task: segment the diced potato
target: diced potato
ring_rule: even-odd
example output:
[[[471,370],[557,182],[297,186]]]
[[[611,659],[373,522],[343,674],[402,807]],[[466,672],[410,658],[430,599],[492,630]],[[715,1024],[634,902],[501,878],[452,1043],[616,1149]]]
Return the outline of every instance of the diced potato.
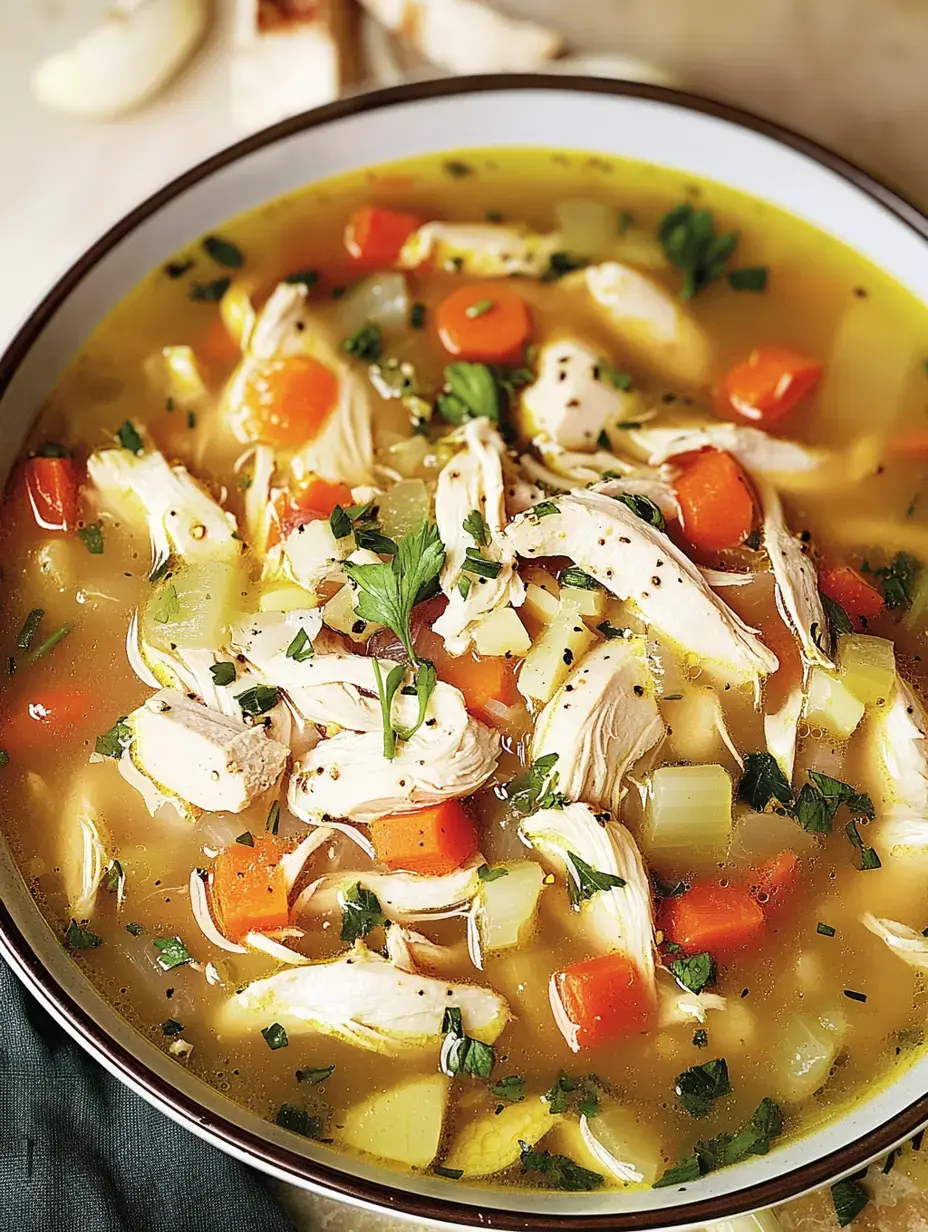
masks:
[[[593,589],[570,586],[561,586],[560,601],[561,610],[566,614],[576,614],[587,620],[602,620],[605,614],[606,598],[605,592],[600,586]]]
[[[504,865],[507,874],[492,881],[482,882],[478,897],[477,916],[482,952],[496,951],[516,947],[528,941],[534,929],[539,899],[543,886],[544,870],[537,862],[529,860]]]
[[[560,585],[554,576],[547,570],[536,565],[532,565],[522,571],[522,575],[526,585],[534,585],[550,594],[553,598],[558,599],[560,594]]]
[[[648,858],[661,868],[683,872],[715,865],[727,857],[732,837],[732,784],[728,773],[719,765],[667,766],[657,769],[651,777],[642,838]]]
[[[189,648],[218,648],[224,645],[227,632],[241,610],[246,586],[241,564],[224,561],[204,561],[183,566],[165,576],[154,588],[142,612],[141,626],[143,639],[162,650],[171,651],[174,647]]]
[[[355,1149],[412,1167],[424,1168],[432,1162],[438,1150],[451,1082],[445,1075],[436,1074],[411,1078],[384,1092],[379,1092],[349,1109],[334,1131],[339,1141]]]
[[[557,598],[548,591],[534,583],[530,583],[526,588],[526,595],[523,609],[528,615],[544,624],[549,624],[556,618],[560,611],[560,606]]]
[[[377,497],[376,502],[379,509],[380,527],[384,534],[395,540],[416,532],[429,517],[431,509],[431,498],[425,483],[420,479],[405,479]]]
[[[838,677],[820,668],[813,668],[809,678],[804,718],[811,728],[822,728],[837,739],[847,739],[856,729],[864,714],[864,703],[855,696]]]
[[[614,1106],[602,1110],[593,1118],[581,1117],[580,1131],[586,1145],[596,1160],[598,1166],[617,1179],[626,1183],[652,1185],[664,1168],[664,1162],[660,1139],[652,1126],[641,1122],[634,1110],[628,1107]]]
[[[842,683],[865,706],[874,705],[888,700],[895,682],[896,669],[893,643],[887,639],[859,634],[843,634],[838,638],[837,663]]]
[[[514,608],[507,606],[490,611],[479,623],[474,632],[474,641],[477,653],[483,656],[526,655],[531,647],[531,639]]]
[[[527,698],[546,703],[565,681],[571,669],[597,640],[579,617],[561,614],[547,627],[533,645],[524,662],[518,681],[519,691]]]
[[[373,633],[382,627],[372,622],[368,622],[359,616],[355,607],[356,599],[356,590],[346,582],[324,606],[322,612],[324,622],[329,628],[346,635],[352,640],[359,643],[366,642]]]
[[[260,612],[286,612],[311,608],[317,605],[316,597],[312,593],[294,585],[284,584],[265,590],[260,594],[258,604]]]
[[[208,395],[195,354],[192,348],[186,345],[164,347],[161,353],[167,384],[168,395],[177,407],[184,409],[193,406]]]
[[[536,1145],[546,1133],[560,1122],[561,1118],[551,1113],[548,1105],[537,1096],[529,1095],[523,1101],[506,1106],[499,1115],[489,1112],[468,1121],[454,1138],[442,1163],[445,1168],[459,1170],[467,1177],[484,1177],[500,1172],[517,1162],[521,1155],[520,1142]]]
[[[842,1033],[809,1014],[800,1014],[791,1019],[778,1038],[775,1071],[772,1079],[775,1096],[787,1102],[800,1102],[810,1097],[828,1081],[836,1053],[842,1041]]]

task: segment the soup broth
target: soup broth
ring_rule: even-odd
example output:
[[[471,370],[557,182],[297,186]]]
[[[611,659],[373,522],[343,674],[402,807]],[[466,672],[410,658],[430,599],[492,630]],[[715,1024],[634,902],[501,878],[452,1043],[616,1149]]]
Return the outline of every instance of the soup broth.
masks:
[[[921,303],[836,241],[768,205],[661,168],[571,153],[472,151],[373,169],[310,187],[234,220],[150,275],[92,334],[45,403],[10,480],[2,522],[2,641],[9,656],[0,721],[2,826],[25,879],[82,970],[128,1020],[205,1081],[288,1129],[455,1180],[571,1188],[686,1182],[820,1125],[913,1060],[923,1041],[928,807],[921,685],[928,592],[925,489],[928,318]]]

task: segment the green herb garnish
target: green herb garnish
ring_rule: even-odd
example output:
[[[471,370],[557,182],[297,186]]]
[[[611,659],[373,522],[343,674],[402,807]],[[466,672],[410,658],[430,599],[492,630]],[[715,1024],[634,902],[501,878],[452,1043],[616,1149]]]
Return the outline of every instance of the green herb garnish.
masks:
[[[141,935],[144,931],[144,927],[140,923],[134,922],[130,922],[126,924],[126,931],[130,933],[132,936],[137,937]]]
[[[318,284],[320,275],[317,269],[306,269],[308,270],[298,271],[286,276],[283,280],[286,283],[292,285],[302,285],[311,288]]]
[[[416,720],[411,727],[404,727],[397,724],[393,724],[396,734],[402,739],[407,741],[413,737],[420,728],[425,720],[430,699],[438,682],[437,672],[432,662],[423,658],[419,661],[414,679],[413,688],[418,701],[418,711]]]
[[[509,1102],[520,1102],[524,1100],[526,1083],[523,1077],[515,1075],[511,1075],[498,1080],[489,1086],[489,1093],[499,1099],[503,1099]]]
[[[343,911],[340,936],[342,941],[352,943],[366,936],[376,928],[384,925],[386,920],[376,895],[357,881],[356,883],[342,893]]]
[[[688,201],[672,209],[659,220],[657,233],[665,254],[672,264],[683,272],[684,279],[680,297],[686,301],[703,290],[722,275],[727,261],[737,245],[738,237],[736,232],[716,235],[713,216],[708,210],[696,210]]]
[[[660,507],[654,502],[643,495],[632,493],[622,493],[615,498],[626,505],[638,518],[661,531],[666,531],[666,523]]]
[[[333,1064],[332,1065],[317,1067],[308,1067],[297,1069],[296,1074],[297,1081],[303,1083],[310,1085],[317,1085],[328,1079],[337,1067]]]
[[[211,235],[204,238],[202,242],[202,247],[215,262],[227,268],[238,269],[244,264],[244,258],[242,252],[235,244],[218,236]]]
[[[274,800],[270,805],[265,824],[265,831],[273,835],[277,835],[279,831],[280,813],[280,804],[278,800]]]
[[[569,567],[561,571],[558,576],[558,581],[562,587],[570,587],[594,591],[603,589],[602,584],[586,572],[576,567]]]
[[[154,940],[153,944],[158,952],[157,962],[162,969],[167,971],[190,962],[191,958],[183,941],[178,935],[170,938],[159,938]]]
[[[858,1181],[850,1178],[838,1182],[830,1188],[836,1217],[839,1227],[844,1227],[851,1223],[856,1217],[868,1204],[870,1200],[868,1193]]]
[[[491,1075],[495,1059],[493,1047],[464,1034],[462,1015],[458,1007],[447,1007],[444,1012],[441,1030],[444,1037],[440,1057],[441,1071],[451,1076],[466,1074],[483,1079],[488,1079]]]
[[[175,1036],[181,1033],[184,1029],[183,1025],[175,1019],[168,1019],[161,1023],[161,1030],[163,1035],[169,1037]]]
[[[543,284],[557,281],[568,274],[575,271],[586,267],[589,263],[587,259],[564,251],[559,251],[551,254],[547,266],[540,276],[540,280]]]
[[[236,666],[234,662],[230,661],[221,661],[221,662],[210,665],[209,669],[214,685],[221,687],[227,686],[231,684],[235,681],[237,674]]]
[[[917,578],[923,566],[918,559],[905,552],[898,552],[888,566],[873,568],[865,560],[861,566],[862,571],[868,573],[880,584],[887,608],[891,610],[907,609],[911,606],[914,595]]]
[[[80,926],[74,918],[72,918],[64,936],[65,945],[69,950],[74,951],[96,948],[103,944],[102,938],[91,931]]]
[[[723,1133],[710,1140],[697,1142],[693,1152],[664,1173],[654,1184],[655,1188],[688,1183],[710,1172],[739,1162],[752,1154],[765,1154],[769,1151],[772,1140],[779,1136],[783,1128],[783,1116],[779,1107],[772,1099],[764,1098],[754,1113],[750,1121],[734,1133]]]
[[[420,302],[414,302],[411,306],[409,320],[410,327],[416,329],[423,329],[426,319],[426,307],[424,303]]]
[[[764,812],[771,800],[787,806],[793,804],[793,791],[775,758],[769,752],[746,754],[744,758],[744,769],[738,790],[739,799],[745,802],[756,812]]]
[[[489,528],[483,515],[478,509],[472,509],[463,521],[463,529],[474,539],[478,546],[488,546],[490,542],[490,535]]]
[[[485,298],[477,301],[465,310],[465,315],[471,319],[476,319],[485,315],[495,307],[495,301],[489,298]]]
[[[117,436],[121,446],[133,454],[138,455],[142,453],[144,449],[144,441],[132,422],[127,420],[120,427],[117,432]]]
[[[17,638],[16,645],[17,649],[24,650],[28,649],[37,631],[45,610],[37,608],[30,611]]]
[[[523,815],[527,815],[542,807],[559,807],[550,801],[556,796],[555,788],[557,780],[557,774],[553,772],[559,755],[551,753],[534,760],[526,771],[498,789],[499,793],[507,800],[515,811]]]
[[[602,1083],[594,1074],[576,1076],[561,1071],[551,1088],[543,1095],[543,1100],[549,1104],[550,1115],[560,1115],[572,1108],[579,1114],[590,1118],[598,1115],[600,1104],[597,1088]]]
[[[711,955],[706,952],[701,952],[690,956],[673,959],[669,965],[671,971],[681,985],[694,993],[698,993],[715,980],[715,965]]]
[[[191,258],[182,260],[168,262],[163,268],[165,274],[174,281],[194,267],[195,261]]]
[[[444,370],[445,391],[438,396],[435,409],[448,422],[458,426],[473,418],[486,418],[498,423],[500,416],[499,387],[491,369],[485,364],[463,361],[447,366]]]
[[[509,870],[503,866],[498,866],[482,865],[478,870],[478,877],[481,882],[490,883],[508,875]]]
[[[875,870],[881,867],[881,860],[876,850],[864,844],[859,832],[857,822],[852,819],[846,823],[845,831],[849,840],[859,853],[861,863],[859,867],[861,871]]]
[[[231,284],[230,278],[224,277],[205,283],[193,282],[187,297],[193,302],[216,303],[222,299]]]
[[[324,1123],[322,1116],[308,1114],[303,1110],[289,1104],[281,1104],[273,1122],[280,1127],[311,1139],[319,1139],[323,1131]]]
[[[270,1049],[275,1050],[282,1048],[287,1047],[289,1042],[286,1030],[280,1023],[276,1022],[261,1030],[261,1034]]]
[[[253,717],[259,717],[275,707],[279,700],[279,691],[278,687],[259,684],[237,695],[236,698],[243,712]]]
[[[693,1118],[703,1118],[709,1114],[715,1100],[731,1093],[727,1064],[723,1057],[687,1069],[677,1077],[674,1088],[682,1106]]]
[[[521,1168],[523,1172],[534,1172],[542,1177],[547,1187],[568,1192],[586,1192],[601,1187],[604,1183],[604,1175],[582,1167],[564,1155],[538,1150],[526,1143],[520,1141],[521,1159]]]
[[[354,526],[352,520],[340,504],[336,504],[331,513],[329,519],[329,524],[333,535],[336,540],[348,537],[354,533]]]
[[[178,617],[180,613],[180,603],[176,588],[173,583],[167,583],[156,595],[151,606],[152,619],[158,623],[167,624]]]
[[[552,501],[542,501],[532,507],[527,511],[529,515],[533,515],[536,519],[543,517],[555,515],[560,513],[559,506]]]
[[[482,578],[493,579],[497,578],[502,570],[501,562],[489,560],[481,556],[479,550],[472,547],[467,547],[465,556],[465,560],[461,566],[462,571]]]
[[[828,924],[822,922],[818,922],[816,928],[817,934],[830,938],[836,936],[836,929]]]
[[[569,852],[566,859],[568,875],[567,888],[571,906],[577,909],[581,903],[590,899],[594,894],[616,888],[623,888],[626,884],[624,879],[614,874],[595,869],[575,853]]]
[[[305,629],[300,628],[297,632],[287,648],[285,657],[298,662],[302,662],[314,657],[315,651],[311,640]]]
[[[624,639],[631,635],[631,631],[629,628],[616,626],[606,620],[597,625],[597,631],[601,633],[606,640]]]
[[[250,831],[246,831],[236,837],[235,841],[237,844],[253,848],[255,844],[253,835]]]
[[[633,382],[631,375],[616,369],[605,359],[603,358],[597,361],[594,371],[594,378],[603,381],[624,392],[628,391],[632,388]],[[607,436],[604,448],[611,449]]]
[[[443,164],[443,168],[446,174],[454,178],[464,178],[469,176],[475,174],[475,169],[472,165],[460,160],[446,160]]]
[[[82,541],[90,554],[97,555],[104,554],[104,543],[102,523],[98,521],[77,529],[78,538]]]
[[[382,332],[377,324],[368,321],[342,342],[342,350],[346,353],[364,361],[373,362],[381,357],[383,350],[383,339]]]
[[[72,626],[66,623],[53,633],[34,650],[30,657],[30,661],[35,661],[47,654],[52,650],[71,632]]]
[[[760,293],[766,290],[769,273],[768,267],[762,266],[754,266],[732,270],[727,273],[727,280],[730,286],[734,290]]]

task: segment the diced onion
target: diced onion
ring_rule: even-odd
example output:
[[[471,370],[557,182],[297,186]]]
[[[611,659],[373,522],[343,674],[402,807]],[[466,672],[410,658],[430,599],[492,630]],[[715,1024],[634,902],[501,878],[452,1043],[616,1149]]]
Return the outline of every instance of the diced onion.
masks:
[[[810,672],[807,689],[807,696],[804,717],[811,729],[821,728],[839,740],[847,739],[856,729],[864,713],[864,705],[838,677],[821,668],[815,667]]]
[[[759,865],[784,850],[798,852],[807,851],[817,846],[815,837],[803,829],[791,818],[775,812],[761,813],[746,811],[736,813],[731,850],[731,858],[738,867],[750,867]]]
[[[408,323],[410,304],[405,277],[399,272],[377,273],[364,280],[339,301],[337,315],[339,327],[347,334],[353,333],[366,323],[371,322],[386,329],[403,327]]]
[[[198,870],[193,869],[190,876],[189,887],[192,911],[197,923],[207,940],[219,948],[232,953],[248,953],[245,947],[227,940],[221,933],[215,924],[211,914],[206,886]]]
[[[482,952],[490,952],[512,948],[525,943],[532,931],[543,886],[544,871],[538,863],[528,860],[501,866],[507,869],[506,876],[481,883],[479,895],[475,901]]]
[[[632,1110],[626,1108],[616,1107],[600,1112],[593,1120],[584,1115],[580,1119],[580,1132],[586,1146],[602,1167],[618,1180],[631,1184],[652,1184],[663,1169],[663,1155],[659,1139],[651,1127],[640,1123]]]
[[[643,837],[647,855],[659,868],[683,871],[713,866],[728,855],[732,831],[732,785],[728,773],[719,765],[667,766],[659,768],[651,776]]]
[[[582,257],[597,258],[606,256],[612,250],[618,231],[618,217],[615,209],[599,202],[583,199],[568,199],[555,206],[554,212],[560,233],[560,242],[566,252]]]
[[[776,1049],[777,1061],[775,1082],[776,1094],[788,1102],[800,1102],[810,1097],[827,1082],[841,1039],[840,1035],[809,1014],[801,1014],[792,1018],[779,1036]]]
[[[307,965],[311,962],[309,958],[272,939],[268,935],[257,932],[248,932],[243,939],[248,947],[262,952],[281,962],[292,965]]]

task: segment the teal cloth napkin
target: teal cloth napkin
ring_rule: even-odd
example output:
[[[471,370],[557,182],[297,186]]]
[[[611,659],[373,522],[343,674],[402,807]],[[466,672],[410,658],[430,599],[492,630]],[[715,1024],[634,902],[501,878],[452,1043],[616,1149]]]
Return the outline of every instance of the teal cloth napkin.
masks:
[[[259,1175],[188,1132],[149,1105],[103,1069],[47,1015],[0,960],[0,1231],[5,1232],[294,1232],[291,1225]]]

